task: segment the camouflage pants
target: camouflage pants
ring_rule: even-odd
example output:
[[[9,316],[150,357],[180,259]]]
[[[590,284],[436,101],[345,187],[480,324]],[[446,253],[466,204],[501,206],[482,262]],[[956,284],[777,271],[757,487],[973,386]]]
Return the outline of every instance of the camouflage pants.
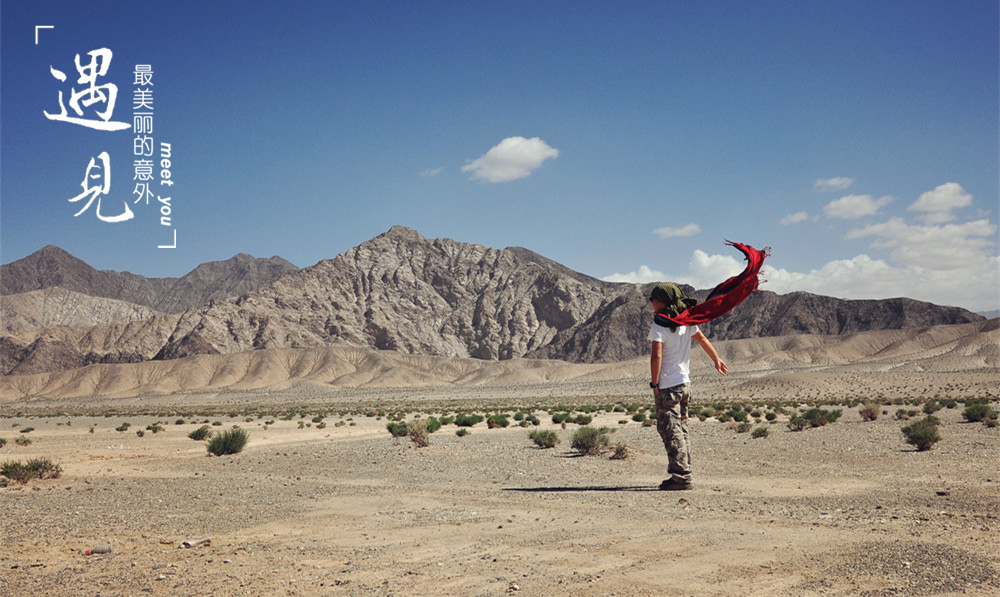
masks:
[[[657,430],[662,439],[668,455],[668,471],[674,481],[689,483],[692,479],[687,421],[688,415],[688,406],[690,399],[689,384],[682,384],[673,387],[658,389],[655,401]]]

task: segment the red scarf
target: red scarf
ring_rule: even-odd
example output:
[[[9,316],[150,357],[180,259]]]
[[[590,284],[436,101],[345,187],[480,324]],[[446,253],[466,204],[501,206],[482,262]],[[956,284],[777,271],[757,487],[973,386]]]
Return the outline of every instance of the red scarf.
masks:
[[[759,282],[758,276],[764,260],[770,253],[770,248],[766,247],[762,250],[758,250],[748,245],[727,241],[727,246],[733,246],[744,254],[748,262],[743,272],[726,280],[713,289],[705,301],[687,309],[673,318],[658,312],[653,318],[658,324],[666,326],[688,326],[699,325],[724,315],[742,302],[753,292],[757,290]]]

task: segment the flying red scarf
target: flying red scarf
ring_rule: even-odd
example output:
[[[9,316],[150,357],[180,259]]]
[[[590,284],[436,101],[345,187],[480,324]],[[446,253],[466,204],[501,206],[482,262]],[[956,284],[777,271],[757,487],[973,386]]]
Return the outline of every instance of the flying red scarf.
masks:
[[[727,246],[733,246],[744,254],[748,262],[743,272],[726,280],[713,289],[705,301],[683,311],[676,316],[670,317],[662,313],[655,314],[654,320],[657,324],[665,326],[688,326],[699,325],[724,315],[742,302],[753,292],[757,290],[759,282],[758,276],[766,256],[770,254],[769,246],[760,251],[746,244],[727,241]]]

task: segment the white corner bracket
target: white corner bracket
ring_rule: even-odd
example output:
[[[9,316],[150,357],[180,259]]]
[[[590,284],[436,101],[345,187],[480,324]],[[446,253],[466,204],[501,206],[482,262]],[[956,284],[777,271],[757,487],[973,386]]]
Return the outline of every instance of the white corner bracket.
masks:
[[[54,29],[54,26],[38,25],[39,26],[35,26],[35,45],[39,45],[39,29]]]

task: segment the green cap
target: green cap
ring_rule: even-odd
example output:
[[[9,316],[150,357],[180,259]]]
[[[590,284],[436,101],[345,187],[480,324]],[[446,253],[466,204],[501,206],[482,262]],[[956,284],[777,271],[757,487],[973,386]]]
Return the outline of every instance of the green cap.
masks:
[[[651,290],[650,300],[655,299],[665,304],[666,308],[661,312],[670,317],[675,317],[685,310],[697,304],[695,299],[687,298],[684,293],[676,284],[668,282],[664,282],[659,284]]]

